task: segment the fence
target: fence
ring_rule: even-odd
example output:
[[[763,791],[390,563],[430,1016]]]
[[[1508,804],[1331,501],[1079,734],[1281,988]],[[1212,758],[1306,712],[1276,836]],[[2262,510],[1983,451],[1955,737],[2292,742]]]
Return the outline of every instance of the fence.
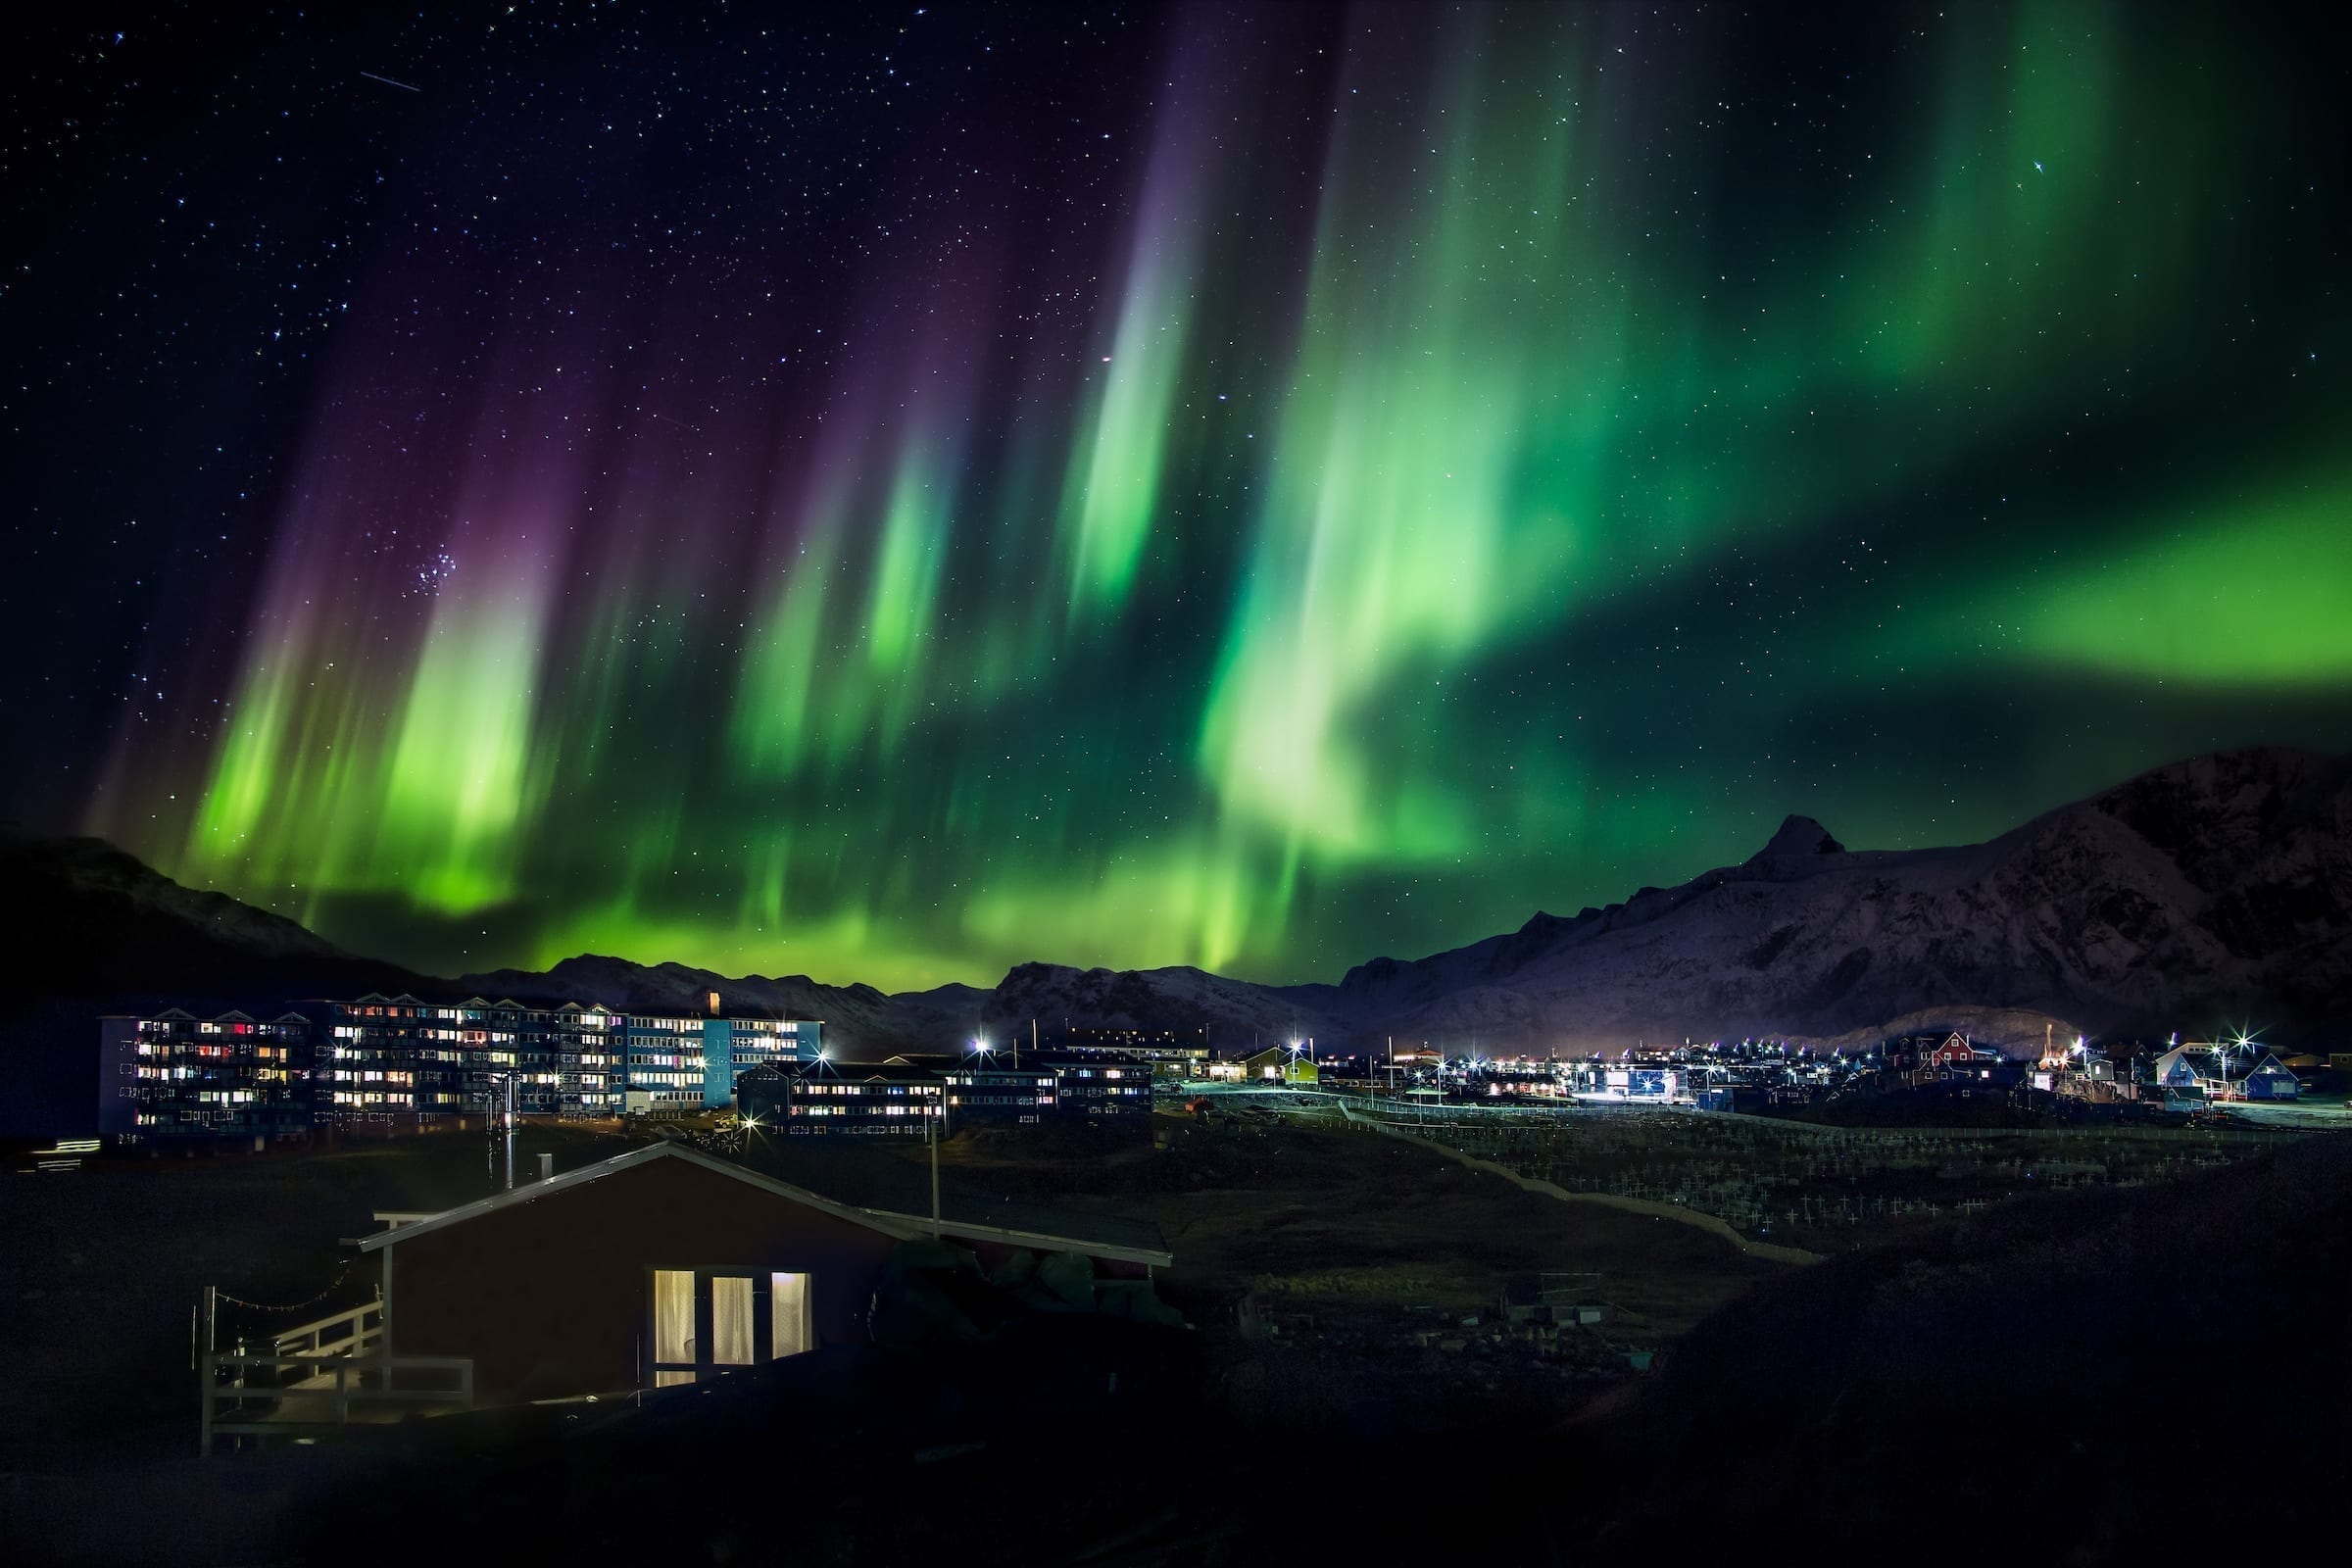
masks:
[[[1363,1114],[1345,1104],[1339,1108],[1347,1122],[1373,1128],[1385,1134],[1435,1149],[1473,1168],[1502,1176],[1522,1189],[1571,1202],[1582,1201],[1690,1225],[1721,1238],[1742,1252],[1783,1262],[1807,1263],[1820,1260],[1817,1252],[1754,1240],[1742,1235],[1721,1217],[1697,1208],[1632,1196],[1569,1191],[1546,1179],[1527,1176],[1509,1166],[1453,1150],[1440,1142]]]
[[[376,1300],[281,1332],[272,1337],[269,1353],[213,1348],[217,1291],[207,1286],[203,1307],[205,1348],[199,1356],[201,1414],[199,1456],[210,1456],[217,1437],[293,1436],[307,1428],[340,1427],[411,1410],[471,1409],[473,1403],[473,1362],[466,1357],[393,1356],[387,1352],[381,1302]]]
[[[1616,1105],[1501,1106],[1376,1096],[1271,1090],[1219,1097],[1222,1102],[1411,1138],[1540,1191],[1723,1226],[1742,1242],[1815,1253],[1862,1245],[1906,1222],[1979,1210],[2019,1194],[2099,1185],[2138,1185],[2228,1165],[2303,1134],[2248,1129],[2034,1128],[1945,1129],[1852,1128],[1680,1108]]]

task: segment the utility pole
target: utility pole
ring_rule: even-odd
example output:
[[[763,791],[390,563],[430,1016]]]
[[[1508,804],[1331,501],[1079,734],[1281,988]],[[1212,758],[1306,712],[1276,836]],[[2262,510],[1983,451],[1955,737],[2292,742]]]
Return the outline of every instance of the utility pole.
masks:
[[[213,1358],[217,1327],[216,1288],[208,1284],[203,1289],[201,1306],[202,1329],[200,1365],[202,1400],[200,1435],[200,1457],[210,1457],[212,1451],[215,1373]]]
[[[492,1087],[485,1092],[486,1125],[496,1123],[502,1115],[499,1105],[499,1088],[503,1085],[505,1104],[503,1111],[505,1153],[505,1189],[511,1191],[514,1188],[515,1098],[515,1072],[511,1071],[488,1076]]]
[[[931,1120],[932,1135],[929,1141],[931,1199],[931,1228],[934,1241],[941,1241],[943,1232],[941,1206],[939,1161],[939,1124],[945,1113],[945,1098],[943,1094],[938,1115]]]

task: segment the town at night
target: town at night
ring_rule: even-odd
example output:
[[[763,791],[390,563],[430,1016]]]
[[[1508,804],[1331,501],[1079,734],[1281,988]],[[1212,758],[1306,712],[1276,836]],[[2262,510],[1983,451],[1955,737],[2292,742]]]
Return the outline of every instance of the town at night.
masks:
[[[1936,1560],[2143,1564],[2340,1551],[2352,1426],[2352,55],[2324,8],[2050,0],[1768,7],[1592,0],[1202,0],[792,6],[501,0],[442,6],[133,5],[20,18],[0,66],[0,448],[11,484],[0,874],[15,913],[0,1000],[0,1558],[29,1564],[550,1562],[1147,1565]]]

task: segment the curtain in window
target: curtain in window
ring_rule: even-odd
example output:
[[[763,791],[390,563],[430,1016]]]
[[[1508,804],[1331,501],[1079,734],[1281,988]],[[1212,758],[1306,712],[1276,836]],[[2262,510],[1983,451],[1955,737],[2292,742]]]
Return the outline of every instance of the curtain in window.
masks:
[[[666,1363],[693,1363],[695,1359],[695,1274],[689,1270],[657,1270],[655,1274],[655,1361]]]
[[[808,1275],[802,1273],[773,1273],[771,1277],[772,1325],[771,1334],[771,1356],[777,1358],[800,1353],[813,1348],[808,1321]]]
[[[713,1276],[710,1281],[712,1311],[712,1363],[722,1366],[750,1365],[755,1361],[755,1347],[753,1279],[747,1276]]]
[[[694,1382],[692,1370],[661,1370],[662,1364],[692,1366],[696,1359],[695,1329],[695,1274],[689,1270],[656,1270],[654,1280],[654,1311],[653,1359],[657,1367],[654,1380],[656,1388]]]

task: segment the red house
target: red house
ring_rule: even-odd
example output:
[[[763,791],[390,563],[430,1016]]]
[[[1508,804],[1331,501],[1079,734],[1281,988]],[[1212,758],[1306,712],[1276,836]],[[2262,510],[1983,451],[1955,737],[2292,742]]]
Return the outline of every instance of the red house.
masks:
[[[680,1145],[663,1143],[365,1237],[360,1250],[380,1259],[384,1356],[469,1358],[475,1400],[494,1403],[669,1386],[823,1346],[865,1341],[866,1314],[885,1262],[898,1243],[934,1234],[930,1218],[850,1206]],[[939,1225],[940,1237],[970,1247],[991,1267],[1017,1250],[1091,1257],[1099,1277],[1141,1279],[1173,1259],[1165,1250],[949,1221]]]
[[[1956,1068],[1965,1069],[1973,1066],[1978,1058],[1978,1052],[1960,1033],[1954,1032],[1922,1058],[1922,1068],[1934,1072]]]

